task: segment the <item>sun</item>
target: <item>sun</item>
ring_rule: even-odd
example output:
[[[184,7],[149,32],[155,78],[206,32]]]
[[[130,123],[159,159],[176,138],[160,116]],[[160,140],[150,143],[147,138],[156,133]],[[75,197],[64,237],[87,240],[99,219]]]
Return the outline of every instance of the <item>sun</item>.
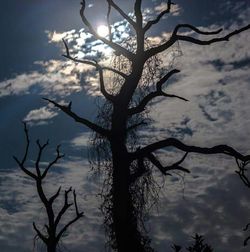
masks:
[[[99,36],[104,37],[105,37],[109,34],[109,30],[107,26],[103,25],[99,25],[97,28],[97,32]]]

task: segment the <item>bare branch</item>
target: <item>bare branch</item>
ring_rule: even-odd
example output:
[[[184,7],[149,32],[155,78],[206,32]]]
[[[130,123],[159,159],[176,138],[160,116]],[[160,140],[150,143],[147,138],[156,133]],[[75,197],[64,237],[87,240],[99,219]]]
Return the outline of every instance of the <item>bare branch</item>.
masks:
[[[26,140],[26,144],[24,156],[23,155],[22,161],[18,161],[20,160],[16,157],[14,155],[13,158],[19,166],[24,173],[36,180],[37,178],[37,176],[24,167],[24,165],[27,159],[29,148],[30,142],[28,130],[27,125],[24,121],[23,123],[24,129]]]
[[[177,170],[183,171],[184,172],[189,173],[191,172],[187,169],[179,165],[185,160],[186,156],[187,158],[188,152],[186,152],[186,154],[178,161],[170,166],[164,167],[166,171]]]
[[[63,234],[67,231],[68,227],[75,223],[76,222],[82,217],[83,217],[83,213],[80,213],[80,215],[78,215],[73,219],[66,224],[61,230],[58,234],[56,238],[57,240],[58,241],[59,241]]]
[[[71,186],[68,190],[65,190],[64,197],[64,204],[60,211],[59,212],[55,220],[55,225],[56,227],[59,223],[63,215],[67,210],[69,208],[73,205],[72,203],[68,203],[68,195],[72,190]]]
[[[84,60],[80,60],[76,58],[73,58],[70,54],[68,46],[65,40],[63,38],[63,42],[66,50],[66,54],[64,55],[63,56],[75,62],[90,65],[96,68],[96,71],[97,69],[99,73],[100,89],[101,92],[106,99],[113,102],[115,97],[107,92],[105,87],[103,74],[103,70],[108,70],[120,75],[125,78],[128,76],[125,74],[115,69],[108,67],[103,67],[99,65],[96,61]]]
[[[233,36],[238,34],[249,29],[250,29],[250,23],[249,25],[245,26],[240,29],[234,31],[230,33],[223,37],[210,39],[211,40],[200,40],[192,37],[180,35],[177,35],[177,40],[181,41],[185,41],[200,45],[208,45],[219,42],[225,41],[229,41],[229,39]],[[217,32],[220,31],[219,29]]]
[[[17,157],[13,156],[13,158],[19,166],[24,173],[36,180],[37,178],[37,176],[28,170],[24,167],[24,163],[23,165],[22,162],[19,161]]]
[[[173,33],[172,37],[173,36],[177,35],[178,31],[182,28],[186,28],[190,29],[199,34],[206,35],[216,35],[220,33],[223,29],[221,28],[217,30],[213,31],[203,31],[196,27],[192,25],[188,24],[178,24],[175,28],[173,32]]]
[[[111,9],[112,5],[111,7],[111,1],[109,0],[107,0],[108,4],[107,20],[107,22],[109,35],[109,39],[111,42],[113,38],[111,28],[110,19]]]
[[[77,216],[85,214],[83,212],[79,212],[78,206],[76,198],[76,194],[75,190],[73,190],[74,204],[76,213],[76,217]]]
[[[249,29],[250,29],[250,24],[247,25],[224,36],[223,37],[215,38],[207,40],[202,40],[188,36],[180,35],[173,33],[173,34],[170,39],[161,45],[156,47],[154,47],[146,51],[146,57],[147,59],[157,54],[162,52],[172,46],[175,42],[180,41],[185,41],[190,42],[194,44],[201,45],[208,45],[213,44],[218,42],[227,41],[233,36],[238,34]],[[199,29],[194,27],[190,25],[184,25],[201,34],[203,34],[210,35],[219,33],[222,30],[220,30],[209,32],[200,31]]]
[[[49,142],[47,141],[45,144],[41,145],[39,140],[36,141],[36,142],[38,146],[39,150],[36,161],[35,166],[37,174],[37,175],[40,179],[41,175],[40,167],[39,166],[42,154],[44,149],[48,146]]]
[[[192,153],[209,154],[223,154],[234,157],[242,161],[246,161],[250,160],[250,155],[245,156],[238,152],[234,149],[232,147],[225,145],[218,145],[210,148],[206,147],[200,147],[187,145],[183,143],[179,140],[174,138],[169,138],[164,140],[156,142],[145,147],[140,149],[133,153],[131,153],[131,155],[134,160],[139,158],[140,157],[144,157],[160,149],[168,147],[174,147],[185,152]]]
[[[33,227],[37,234],[40,239],[46,244],[47,244],[48,239],[44,236],[36,226],[35,222],[33,222]]]
[[[146,157],[150,160],[152,164],[158,168],[164,175],[171,175],[167,173],[165,169],[162,165],[160,161],[151,153],[149,153]]]
[[[134,12],[136,19],[136,30],[138,29],[142,29],[143,19],[141,8],[142,0],[136,0],[135,3],[134,8]]]
[[[23,122],[25,135],[26,137],[26,144],[25,153],[23,158],[21,162],[22,166],[23,165],[27,158],[28,153],[29,149],[30,142],[29,137],[28,130],[26,122]]]
[[[177,70],[176,68],[165,75],[156,85],[156,91],[152,92],[145,96],[137,106],[128,110],[129,115],[137,114],[143,112],[150,101],[152,101],[154,98],[162,96],[165,97],[176,98],[180,99],[184,101],[188,101],[188,100],[180,96],[175,95],[171,94],[168,94],[162,91],[162,87],[165,82],[173,75],[181,71]]]
[[[167,9],[163,11],[158,15],[156,19],[150,21],[145,25],[144,29],[144,33],[149,30],[152,26],[153,25],[159,23],[159,22],[164,15],[170,13],[171,9],[171,5],[173,5],[175,4],[170,1],[172,0],[168,0],[167,7]]]
[[[107,0],[108,4],[113,7],[117,12],[118,10],[118,14],[119,12],[121,16],[130,24],[134,27],[136,26],[136,24],[123,10],[116,4],[115,4],[113,0]]]
[[[81,60],[71,56],[68,46],[65,40],[63,39],[61,40],[63,41],[65,48],[66,52],[67,53],[62,55],[62,56],[77,63],[80,63],[92,66],[96,68],[97,68],[98,64],[96,61],[85,60]],[[128,77],[126,74],[118,70],[111,67],[103,66],[98,65],[103,69],[101,70],[105,70],[113,72],[121,76],[125,79]]]
[[[187,169],[179,165],[184,161],[188,154],[188,152],[182,157],[183,158],[170,166],[166,166],[164,167],[158,159],[151,153],[146,156],[164,175],[172,175],[168,173],[169,171],[178,170],[184,172],[189,173],[191,172]]]
[[[249,164],[249,160],[245,161],[238,162],[240,161],[236,158],[236,162],[238,166],[239,170],[240,171],[236,171],[236,172],[239,176],[242,181],[246,186],[250,188],[250,181],[246,174],[247,168],[246,170],[246,166]]]
[[[74,203],[76,214],[75,218],[68,222],[61,230],[58,234],[56,238],[59,241],[64,232],[66,232],[67,228],[74,223],[79,219],[84,216],[84,212],[79,212],[79,211],[76,198],[76,194],[75,190],[73,191]],[[72,205],[71,203],[70,205]]]
[[[45,100],[51,103],[75,120],[75,121],[80,123],[84,125],[98,133],[104,136],[108,137],[110,133],[109,130],[107,130],[84,118],[80,117],[73,112],[72,112],[71,108],[71,104],[70,102],[70,106],[67,106],[61,105],[52,100],[46,98],[42,98]]]
[[[60,186],[57,191],[54,195],[50,197],[48,201],[50,205],[51,204],[52,205],[55,199],[60,195],[61,187],[62,186]]]
[[[103,74],[103,70],[101,66],[97,64],[97,69],[99,72],[100,88],[100,90],[104,97],[108,100],[112,102],[114,102],[114,96],[110,94],[106,91],[104,80]]]
[[[88,27],[89,31],[95,38],[100,40],[104,43],[109,46],[114,50],[120,54],[121,54],[130,60],[133,60],[134,58],[134,54],[121,46],[99,35],[98,34],[93,27],[86,17],[84,13],[85,9],[85,0],[83,0],[81,4],[82,6],[80,10],[80,15],[84,24]]]
[[[57,161],[65,156],[66,155],[61,155],[60,152],[60,145],[58,145],[56,149],[57,154],[55,159],[51,162],[49,164],[44,171],[41,177],[42,179],[45,178],[49,170],[53,165],[57,163]]]

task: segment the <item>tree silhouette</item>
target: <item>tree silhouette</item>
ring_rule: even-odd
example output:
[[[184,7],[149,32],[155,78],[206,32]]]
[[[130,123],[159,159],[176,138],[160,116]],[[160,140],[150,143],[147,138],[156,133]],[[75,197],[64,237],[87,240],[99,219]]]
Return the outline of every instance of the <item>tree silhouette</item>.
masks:
[[[213,252],[213,250],[209,244],[204,243],[204,239],[202,235],[195,234],[194,238],[193,236],[194,243],[190,246],[186,248],[186,251],[193,252]],[[178,252],[182,251],[182,247],[178,245],[174,244],[173,245],[172,247],[173,251]]]
[[[77,221],[83,216],[83,212],[79,212],[77,203],[76,194],[75,190],[73,190],[73,203],[69,203],[68,199],[69,195],[72,191],[71,187],[64,192],[64,202],[63,206],[59,209],[57,215],[54,209],[54,204],[56,200],[60,195],[61,189],[61,185],[57,190],[52,196],[48,197],[45,192],[43,184],[45,179],[49,171],[58,161],[65,156],[60,153],[60,145],[57,146],[56,150],[57,154],[54,160],[49,163],[45,169],[41,170],[40,165],[42,155],[45,149],[49,144],[48,140],[45,144],[41,145],[39,140],[35,141],[38,147],[38,151],[37,158],[35,164],[35,173],[26,168],[25,164],[27,160],[30,144],[30,142],[27,125],[24,122],[24,128],[26,139],[26,146],[24,155],[21,161],[15,156],[13,157],[23,172],[35,181],[36,185],[36,189],[40,200],[44,206],[46,210],[47,218],[48,223],[44,225],[46,231],[40,231],[35,222],[33,222],[33,227],[36,232],[35,238],[38,237],[46,246],[48,252],[56,252],[60,241],[63,236],[69,227]],[[75,209],[75,217],[67,223],[63,225],[61,223],[62,218],[65,214],[73,205]]]
[[[202,147],[188,145],[175,138],[169,138],[149,144],[145,146],[141,146],[139,135],[136,135],[138,140],[135,145],[130,144],[131,135],[146,124],[144,119],[143,114],[153,100],[158,97],[163,97],[177,99],[186,102],[186,98],[174,94],[170,94],[164,91],[164,85],[171,77],[180,72],[178,69],[172,69],[158,76],[158,78],[142,96],[138,96],[138,91],[141,87],[145,66],[150,59],[171,48],[181,41],[202,46],[213,44],[224,41],[228,41],[231,37],[249,29],[250,24],[220,37],[222,30],[204,31],[190,24],[177,24],[169,39],[158,46],[145,46],[147,32],[162,19],[164,15],[169,14],[174,3],[168,0],[166,10],[162,11],[156,18],[145,23],[143,19],[142,8],[142,0],[135,0],[134,9],[134,17],[129,16],[112,0],[107,0],[108,8],[107,21],[109,29],[109,38],[100,36],[85,15],[85,1],[81,2],[80,16],[89,33],[109,47],[113,49],[115,55],[127,60],[128,71],[110,66],[103,66],[95,60],[79,59],[72,56],[69,47],[64,40],[66,52],[64,57],[75,62],[93,66],[99,74],[100,90],[108,105],[99,113],[102,123],[96,123],[78,115],[72,110],[72,101],[67,105],[62,105],[51,99],[44,98],[77,122],[91,129],[99,140],[99,147],[108,156],[107,161],[109,191],[104,197],[105,222],[109,232],[110,244],[114,250],[121,252],[134,251],[138,252],[145,251],[153,251],[150,245],[150,241],[145,232],[142,212],[148,202],[148,194],[151,188],[152,180],[152,171],[155,167],[164,175],[170,175],[172,171],[190,172],[182,164],[189,153],[196,153],[209,155],[222,154],[232,157],[243,163],[250,160],[250,156],[245,156],[228,145],[219,145],[211,147]],[[111,32],[110,13],[112,9],[118,12],[130,25],[134,33],[134,45],[132,51],[128,46],[114,42]],[[169,147],[173,148],[183,152],[183,158],[169,166],[162,164],[157,157],[157,151]],[[104,75],[104,71],[112,72],[119,80],[119,84],[115,91],[109,90],[106,86]],[[179,32],[184,29],[193,33],[191,35],[184,35]],[[204,39],[196,38],[193,34],[203,35]],[[206,39],[212,34],[212,38]]]

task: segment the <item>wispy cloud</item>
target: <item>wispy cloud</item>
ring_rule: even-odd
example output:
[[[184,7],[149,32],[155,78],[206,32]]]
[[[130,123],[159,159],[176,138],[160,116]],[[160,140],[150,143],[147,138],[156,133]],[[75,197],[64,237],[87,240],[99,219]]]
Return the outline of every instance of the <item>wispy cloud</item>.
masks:
[[[56,116],[57,116],[58,113],[51,110],[52,109],[47,107],[43,107],[38,109],[32,110],[30,111],[23,120],[32,124],[44,124],[48,123],[47,120],[51,119]]]

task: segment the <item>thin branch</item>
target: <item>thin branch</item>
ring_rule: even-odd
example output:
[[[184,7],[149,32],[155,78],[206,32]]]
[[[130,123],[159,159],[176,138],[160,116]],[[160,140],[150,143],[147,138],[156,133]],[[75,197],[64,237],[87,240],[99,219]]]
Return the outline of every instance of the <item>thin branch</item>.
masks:
[[[51,206],[57,197],[58,199],[59,194],[60,196],[61,187],[62,186],[60,186],[57,191],[54,195],[50,197],[48,201],[50,205],[51,203]]]
[[[203,45],[208,45],[219,42],[225,41],[229,41],[229,39],[233,36],[238,34],[246,30],[250,29],[250,24],[246,26],[245,26],[240,29],[234,31],[230,33],[223,37],[210,39],[211,40],[200,40],[192,37],[180,35],[177,35],[177,40],[181,41],[185,41],[190,42],[194,44]]]
[[[37,176],[25,168],[23,164],[21,164],[23,163],[19,161],[17,157],[13,156],[13,158],[19,166],[24,173],[36,180],[37,178]]]
[[[165,169],[159,160],[151,153],[149,153],[146,157],[149,159],[152,164],[156,167],[165,175],[169,175],[171,174],[167,173]]]
[[[188,100],[180,96],[175,95],[171,94],[168,94],[162,91],[162,87],[165,82],[173,75],[180,72],[179,70],[175,69],[165,75],[161,80],[157,82],[156,87],[156,91],[152,92],[145,96],[137,106],[129,109],[128,111],[129,115],[137,114],[143,112],[148,104],[150,102],[155,98],[160,96],[174,98],[180,99],[184,101],[188,101]]]
[[[24,167],[25,162],[26,162],[29,150],[30,142],[28,130],[26,122],[23,122],[24,129],[26,140],[26,144],[24,156],[23,155],[22,161],[18,161],[20,160],[16,157],[14,155],[13,158],[19,166],[24,173],[36,180],[37,178],[37,176]]]
[[[85,213],[83,212],[79,212],[78,206],[76,198],[76,193],[74,189],[73,191],[74,203],[76,214],[76,216],[82,215]]]
[[[25,135],[26,139],[26,144],[25,153],[21,162],[22,166],[24,164],[27,158],[28,153],[29,149],[30,142],[29,137],[28,131],[27,124],[26,122],[23,122]]]
[[[60,152],[60,145],[58,145],[56,149],[57,154],[54,160],[51,162],[49,164],[44,171],[41,177],[43,178],[41,179],[45,178],[49,170],[53,165],[57,163],[59,159],[63,158],[65,155],[61,155]]]
[[[35,166],[37,174],[37,175],[40,179],[41,175],[40,167],[39,166],[42,154],[44,149],[48,146],[49,142],[47,141],[45,144],[41,145],[39,140],[36,141],[36,142],[39,149],[39,150],[36,161]]]
[[[48,239],[44,236],[36,226],[35,222],[33,222],[33,227],[37,234],[40,239],[46,244],[47,244]]]
[[[172,37],[173,36],[177,35],[178,31],[182,28],[187,28],[194,31],[195,32],[199,34],[206,35],[216,35],[220,33],[223,29],[221,28],[217,30],[213,31],[205,31],[201,30],[198,28],[192,25],[188,24],[178,24],[175,28],[173,32],[173,33]]]
[[[65,40],[63,39],[61,40],[63,41],[65,48],[66,52],[67,53],[62,55],[62,56],[77,63],[80,63],[89,65],[94,67],[97,68],[98,63],[96,61],[86,60],[81,60],[71,56],[68,46]],[[99,68],[100,67],[104,70],[110,71],[121,76],[125,79],[128,77],[126,74],[118,70],[111,67],[104,66],[100,66],[99,64]]]
[[[107,22],[109,35],[109,39],[111,42],[113,38],[112,34],[110,21],[111,7],[112,7],[110,2],[112,1],[108,0],[107,0],[108,4],[107,20]]]
[[[250,155],[245,156],[238,152],[236,150],[229,146],[225,145],[218,145],[210,148],[206,147],[202,147],[187,145],[183,143],[179,140],[174,138],[169,138],[164,140],[156,142],[138,150],[136,152],[132,153],[131,154],[132,159],[137,159],[140,157],[144,157],[160,149],[168,147],[174,147],[185,152],[193,153],[208,154],[223,154],[234,157],[242,161],[246,161],[250,160]]]
[[[69,208],[73,205],[72,203],[68,203],[68,195],[72,190],[71,186],[68,190],[65,190],[64,197],[64,204],[60,211],[59,212],[55,220],[55,225],[56,227],[59,223],[63,215],[67,210]]]
[[[236,171],[236,172],[239,176],[242,181],[246,186],[250,188],[250,181],[245,172],[247,171],[246,167],[249,163],[249,160],[239,162],[239,161],[236,157],[236,162],[238,166],[239,170],[240,171]]]
[[[186,159],[186,158],[188,154],[188,152],[186,152],[186,154],[178,161],[170,166],[168,166],[164,167],[166,171],[177,170],[182,171],[188,173],[189,173],[191,172],[187,169],[179,165]]]
[[[95,30],[91,24],[86,17],[84,13],[85,9],[85,0],[83,0],[81,4],[82,6],[80,10],[80,15],[84,24],[88,27],[89,31],[95,38],[100,40],[104,43],[112,48],[112,49],[121,54],[127,58],[132,61],[134,58],[134,54],[121,46],[99,35]]]
[[[106,99],[112,102],[114,102],[115,98],[115,97],[107,92],[105,86],[103,74],[103,70],[101,66],[97,64],[97,69],[99,73],[100,89],[101,92]]]
[[[136,26],[136,24],[123,10],[116,4],[115,4],[113,0],[107,0],[108,4],[112,6],[126,21],[134,27]]]
[[[173,5],[175,4],[170,1],[172,0],[168,0],[167,7],[167,9],[163,11],[158,15],[156,19],[152,20],[151,20],[145,25],[144,29],[144,33],[149,30],[152,26],[153,25],[159,23],[159,22],[164,15],[170,13],[171,9],[171,5]]]
[[[180,160],[170,166],[163,166],[159,160],[151,153],[146,156],[152,163],[153,164],[165,175],[172,175],[168,173],[169,171],[178,170],[184,172],[189,173],[191,172],[187,169],[179,165],[185,160],[186,156],[187,158],[188,153],[188,151]]]
[[[79,211],[76,198],[76,194],[75,190],[73,191],[74,203],[76,213],[76,217],[74,218],[65,225],[58,234],[56,238],[59,241],[61,237],[63,234],[64,233],[65,233],[68,227],[74,223],[79,219],[84,216],[84,212],[79,212]]]
[[[59,241],[62,235],[67,231],[68,227],[75,223],[77,220],[84,216],[83,213],[81,213],[78,215],[73,219],[66,224],[61,230],[58,234],[56,238],[57,240],[58,241]]]
[[[84,118],[80,117],[71,110],[71,104],[70,102],[68,106],[61,105],[54,101],[46,98],[42,98],[45,100],[51,103],[61,110],[66,114],[75,120],[75,121],[84,125],[96,132],[103,136],[104,136],[108,137],[110,133],[109,130],[107,130]]]
[[[228,41],[231,37],[247,30],[250,29],[250,24],[247,25],[239,29],[237,29],[230,33],[222,37],[210,39],[208,40],[202,40],[188,36],[180,35],[173,33],[173,34],[170,39],[161,45],[156,47],[150,48],[150,49],[146,51],[146,57],[147,59],[157,54],[162,52],[172,46],[175,42],[180,41],[185,41],[190,42],[194,44],[201,45],[208,45],[213,44],[219,42]],[[203,34],[207,33],[206,35],[216,34],[220,32],[220,30],[209,32],[204,32],[199,30],[199,29],[192,26],[188,25],[190,29],[191,26],[193,30],[199,33]]]

